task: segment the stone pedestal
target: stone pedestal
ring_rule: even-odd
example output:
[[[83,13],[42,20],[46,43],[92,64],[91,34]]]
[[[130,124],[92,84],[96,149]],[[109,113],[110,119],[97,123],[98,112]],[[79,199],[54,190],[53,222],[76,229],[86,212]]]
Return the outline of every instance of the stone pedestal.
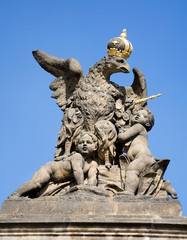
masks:
[[[137,198],[118,195],[111,197],[102,196],[92,193],[84,191],[77,191],[62,197],[44,197],[36,199],[29,199],[7,200],[3,203],[0,218],[0,239],[13,240],[42,240],[46,239],[77,240],[83,239],[92,240],[98,240],[105,239],[109,240],[134,239],[142,240],[157,239],[187,239],[187,218],[182,217],[181,205],[178,200],[174,200],[169,198],[164,198],[152,199],[148,197]]]

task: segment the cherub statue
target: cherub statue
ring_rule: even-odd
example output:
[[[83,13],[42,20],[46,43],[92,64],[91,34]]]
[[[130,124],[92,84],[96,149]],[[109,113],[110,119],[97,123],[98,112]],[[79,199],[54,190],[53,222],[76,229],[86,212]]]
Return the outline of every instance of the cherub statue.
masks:
[[[138,187],[139,183],[139,175],[147,166],[152,164],[155,163],[155,159],[152,155],[149,149],[148,144],[148,140],[147,131],[151,130],[154,124],[154,117],[150,110],[149,110],[145,108],[142,108],[136,111],[135,110],[133,117],[131,118],[131,122],[132,126],[124,131],[119,132],[118,137],[119,142],[125,144],[125,143],[130,141],[130,143],[127,150],[127,156],[130,160],[130,163],[127,168],[126,173],[125,189],[125,193],[128,194],[134,195]]]
[[[178,198],[177,194],[175,190],[171,185],[170,180],[163,181],[162,178],[165,171],[170,160],[166,159],[160,160],[152,156],[148,144],[148,137],[147,132],[151,130],[154,124],[154,117],[150,110],[146,108],[141,108],[135,110],[131,119],[131,127],[127,128],[121,128],[118,136],[118,140],[125,145],[125,149],[127,154],[127,161],[130,160],[129,164],[126,164],[125,175],[125,191],[121,194],[134,195],[138,191],[139,194],[145,194],[150,195],[154,193],[157,187],[156,194],[161,189],[165,190],[173,198]],[[144,179],[144,178],[149,178],[146,185]],[[157,185],[160,181],[160,185],[159,189]],[[156,181],[152,180],[156,177]],[[147,186],[142,186],[142,183],[144,184]],[[141,185],[140,182],[140,177],[141,179]],[[152,182],[154,184],[151,186]]]
[[[29,196],[36,192],[36,193],[46,186],[50,182],[57,183],[61,183],[66,181],[72,178],[74,178],[77,184],[84,184],[84,174],[87,173],[88,177],[88,185],[97,186],[97,169],[98,165],[96,161],[92,157],[94,152],[97,148],[97,140],[96,136],[91,133],[85,132],[79,136],[79,138],[77,141],[77,152],[72,152],[71,155],[62,161],[52,161],[47,163],[38,169],[38,170],[33,176],[31,180],[27,182],[22,185],[13,193],[9,197],[9,199],[12,199],[24,196]]]

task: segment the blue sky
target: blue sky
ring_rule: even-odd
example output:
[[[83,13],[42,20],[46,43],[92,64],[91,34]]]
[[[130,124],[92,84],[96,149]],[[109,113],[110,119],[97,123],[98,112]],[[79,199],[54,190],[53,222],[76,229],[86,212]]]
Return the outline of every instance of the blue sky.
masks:
[[[187,217],[187,197],[186,188],[187,178],[186,141],[187,129],[186,125],[187,121],[186,105],[187,101],[186,59],[187,53],[187,33],[186,29],[187,21],[187,0],[158,0],[154,1],[144,0],[133,0],[129,1],[123,0],[114,1],[108,0],[81,1],[69,0],[57,0],[51,1],[47,0],[15,1],[1,0],[0,7],[0,20],[1,42],[0,46],[1,78],[0,102],[1,114],[1,136],[0,141],[1,147],[0,204],[18,187],[23,183],[29,180],[39,167],[49,161],[53,160],[57,135],[61,125],[62,112],[56,104],[54,99],[50,99],[51,93],[48,86],[55,77],[42,70],[32,56],[32,51],[38,49],[42,50],[54,56],[64,58],[74,57],[80,62],[85,75],[90,67],[106,55],[106,45],[111,38],[119,36],[123,29],[127,28],[127,37],[131,42],[134,49],[131,57],[127,60],[131,67],[139,67],[145,75],[147,82],[148,96],[161,93],[161,97],[149,101],[148,106],[155,116],[155,125],[149,134],[149,143],[152,154],[159,159],[167,158],[171,160],[165,175],[165,179],[169,179],[179,195],[179,200],[182,205],[183,215]],[[116,74],[110,79],[122,86],[130,86],[133,80],[132,71],[129,75]]]

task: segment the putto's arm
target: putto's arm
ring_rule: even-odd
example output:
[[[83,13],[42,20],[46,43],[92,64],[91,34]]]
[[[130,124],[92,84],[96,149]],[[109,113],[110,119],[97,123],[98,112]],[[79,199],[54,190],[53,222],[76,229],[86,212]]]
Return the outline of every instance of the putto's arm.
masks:
[[[138,123],[129,128],[125,131],[124,132],[120,132],[118,135],[118,141],[121,143],[123,143],[130,140],[135,137],[140,133],[142,129],[142,125]]]

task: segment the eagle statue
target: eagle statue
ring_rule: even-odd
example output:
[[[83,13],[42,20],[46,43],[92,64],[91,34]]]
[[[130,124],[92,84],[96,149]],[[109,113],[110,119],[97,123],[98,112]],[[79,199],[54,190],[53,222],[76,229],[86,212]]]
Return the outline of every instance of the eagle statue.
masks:
[[[134,83],[129,87],[121,87],[109,80],[111,75],[111,74],[119,72],[126,73],[130,73],[130,66],[125,60],[125,59],[119,56],[113,55],[106,56],[89,69],[86,77],[84,77],[82,68],[77,60],[73,58],[63,59],[52,56],[40,50],[33,51],[33,55],[42,68],[56,77],[57,77],[49,86],[52,91],[54,91],[51,97],[57,99],[56,103],[64,113],[62,121],[63,123],[58,135],[57,148],[55,155],[55,159],[60,156],[69,154],[70,153],[73,141],[76,137],[80,130],[90,131],[94,132],[94,126],[98,121],[103,120],[113,121],[116,110],[116,104],[121,106],[125,103],[126,99],[131,100],[147,97],[146,85],[143,73],[137,68],[133,68],[134,76]]]

